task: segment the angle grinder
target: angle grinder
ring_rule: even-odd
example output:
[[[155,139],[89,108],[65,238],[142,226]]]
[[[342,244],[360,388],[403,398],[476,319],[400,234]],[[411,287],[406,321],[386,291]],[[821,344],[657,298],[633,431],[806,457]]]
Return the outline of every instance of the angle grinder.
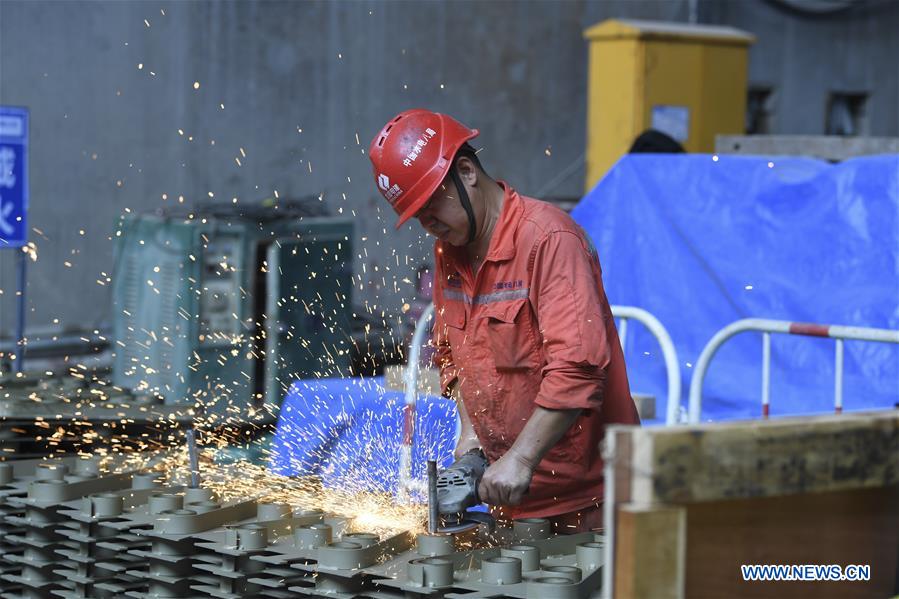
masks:
[[[496,521],[488,512],[467,511],[481,503],[477,491],[479,483],[489,465],[486,456],[479,447],[464,454],[446,469],[437,474],[436,462],[428,461],[429,533],[457,533],[472,529],[485,524],[491,531],[495,529]]]

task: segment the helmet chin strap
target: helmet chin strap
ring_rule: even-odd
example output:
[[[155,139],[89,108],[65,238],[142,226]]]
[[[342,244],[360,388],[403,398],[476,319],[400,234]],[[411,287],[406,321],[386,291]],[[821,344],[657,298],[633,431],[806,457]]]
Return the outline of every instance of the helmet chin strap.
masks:
[[[466,190],[455,168],[450,167],[450,173],[451,177],[458,191],[460,202],[467,215],[469,223],[469,232],[467,244],[471,244],[475,240],[476,232],[476,222],[473,208]]]

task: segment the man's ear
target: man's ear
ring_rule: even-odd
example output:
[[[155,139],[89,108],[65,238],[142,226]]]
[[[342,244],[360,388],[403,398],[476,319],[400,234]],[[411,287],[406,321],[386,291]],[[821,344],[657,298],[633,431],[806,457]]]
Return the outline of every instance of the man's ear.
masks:
[[[470,187],[475,187],[478,182],[479,173],[477,168],[472,160],[466,156],[461,156],[456,160],[455,167],[462,181]]]

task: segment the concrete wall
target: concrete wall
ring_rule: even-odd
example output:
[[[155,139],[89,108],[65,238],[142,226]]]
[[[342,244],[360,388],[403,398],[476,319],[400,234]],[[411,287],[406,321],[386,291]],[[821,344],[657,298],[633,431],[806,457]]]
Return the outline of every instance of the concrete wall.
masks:
[[[758,39],[750,51],[749,84],[773,88],[771,134],[824,135],[828,97],[831,92],[846,93],[869,93],[867,104],[868,135],[875,137],[899,137],[899,2],[891,0],[862,0],[853,9],[820,16],[802,15],[785,9],[772,0],[734,1],[713,0],[700,5],[702,22],[733,25],[754,33]]]
[[[409,275],[430,251],[431,243],[410,226],[396,234],[372,183],[370,165],[362,150],[385,121],[404,108],[422,106],[447,111],[482,131],[483,160],[490,172],[532,193],[579,157],[584,149],[586,54],[581,29],[627,5],[627,13],[655,18],[674,18],[681,3],[629,2],[600,6],[581,3],[365,2],[40,2],[0,2],[0,103],[31,107],[31,224],[40,259],[29,267],[29,326],[58,323],[76,328],[97,327],[110,317],[109,287],[96,283],[113,270],[111,238],[116,218],[125,211],[155,211],[184,197],[187,203],[214,194],[216,200],[254,202],[278,192],[282,198],[321,193],[332,210],[358,214],[358,242],[368,253],[357,261],[362,298],[395,310],[403,298],[378,291]],[[11,252],[3,252],[0,261],[0,335],[9,336],[14,328],[15,267]],[[552,192],[577,196],[583,175],[577,171]]]
[[[588,26],[612,16],[685,21],[689,15],[687,1],[529,2],[135,2],[7,0],[0,2],[0,103],[31,107],[31,214],[39,260],[29,266],[29,326],[93,328],[110,319],[109,286],[97,284],[113,271],[112,240],[116,218],[125,211],[148,212],[172,205],[182,195],[187,205],[200,198],[251,203],[278,193],[282,198],[321,194],[332,211],[359,215],[357,234],[358,297],[393,313],[412,286],[402,282],[427,256],[432,244],[411,225],[394,234],[393,219],[374,190],[365,149],[381,125],[402,108],[421,106],[449,112],[481,131],[482,159],[490,174],[510,181],[524,193],[579,197],[583,180],[582,157],[585,145],[586,45],[580,34]],[[813,105],[828,84],[871,85],[878,91],[871,111],[872,134],[899,135],[896,46],[896,4],[867,16],[809,24],[760,2],[700,2],[699,20],[726,23],[754,31],[760,38],[752,53],[751,79],[782,87],[776,132],[816,133],[824,124]],[[0,337],[13,334],[15,269],[12,252],[1,252],[0,267]],[[546,186],[572,165],[567,178]]]

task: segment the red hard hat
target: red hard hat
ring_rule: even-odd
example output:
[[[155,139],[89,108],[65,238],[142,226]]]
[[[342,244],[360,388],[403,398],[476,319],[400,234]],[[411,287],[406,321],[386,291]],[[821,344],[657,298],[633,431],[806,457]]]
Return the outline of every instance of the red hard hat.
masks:
[[[449,171],[454,156],[464,143],[478,135],[478,130],[468,128],[449,116],[422,109],[413,109],[401,113],[387,123],[371,142],[369,154],[378,188],[399,216],[397,229],[416,213],[429,199]]]

